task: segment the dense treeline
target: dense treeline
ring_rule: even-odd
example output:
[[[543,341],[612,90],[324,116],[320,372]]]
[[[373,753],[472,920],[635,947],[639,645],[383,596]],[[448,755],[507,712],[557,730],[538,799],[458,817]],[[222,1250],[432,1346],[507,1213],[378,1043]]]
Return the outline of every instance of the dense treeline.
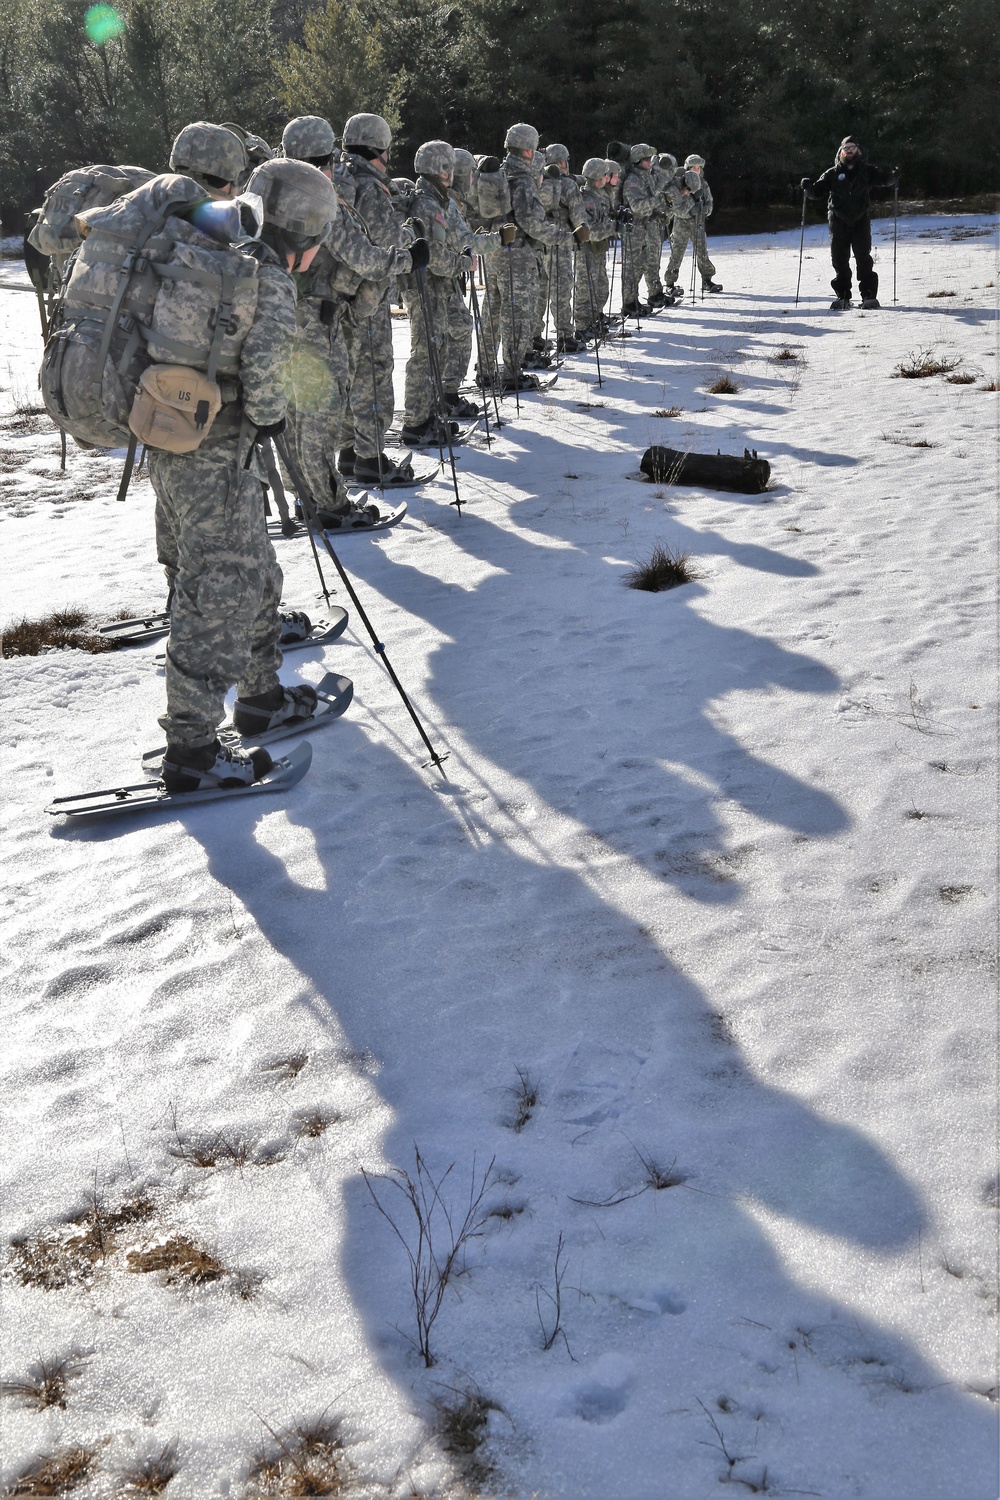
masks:
[[[787,0],[536,0],[247,0],[119,0],[116,8],[83,0],[0,0],[0,199],[8,227],[65,168],[103,159],[163,168],[173,134],[194,117],[238,121],[273,141],[290,113],[321,112],[338,125],[361,108],[385,114],[398,130],[397,169],[409,172],[415,145],[438,135],[474,150],[497,151],[509,122],[527,118],[548,138],[566,142],[576,164],[614,138],[647,140],[661,150],[706,154],[716,198],[751,206],[795,198],[798,176],[826,165],[844,132],[855,131],[876,160],[902,164],[906,193],[950,196],[995,188],[1000,148],[995,102],[1000,56],[993,0],[868,0],[815,0],[807,6]]]

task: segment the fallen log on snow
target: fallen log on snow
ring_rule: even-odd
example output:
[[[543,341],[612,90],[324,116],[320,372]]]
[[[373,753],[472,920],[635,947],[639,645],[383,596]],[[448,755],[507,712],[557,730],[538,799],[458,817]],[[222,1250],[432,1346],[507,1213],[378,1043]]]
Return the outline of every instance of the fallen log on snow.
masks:
[[[641,471],[654,483],[690,485],[747,493],[760,493],[766,489],[771,472],[769,463],[746,449],[743,458],[719,453],[712,455],[681,451],[654,445],[645,451],[640,464]]]

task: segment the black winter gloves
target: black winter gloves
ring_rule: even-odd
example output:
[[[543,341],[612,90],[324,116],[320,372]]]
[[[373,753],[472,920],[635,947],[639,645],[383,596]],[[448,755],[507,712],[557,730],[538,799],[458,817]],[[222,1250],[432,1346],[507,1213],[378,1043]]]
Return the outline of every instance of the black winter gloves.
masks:
[[[425,268],[429,262],[429,244],[426,238],[417,238],[409,247],[412,267],[414,271]]]

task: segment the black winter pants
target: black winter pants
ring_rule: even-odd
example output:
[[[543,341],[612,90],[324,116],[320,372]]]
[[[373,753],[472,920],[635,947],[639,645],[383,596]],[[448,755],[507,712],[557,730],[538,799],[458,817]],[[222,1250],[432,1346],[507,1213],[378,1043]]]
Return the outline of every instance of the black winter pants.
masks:
[[[850,224],[836,217],[830,217],[831,257],[835,274],[831,284],[837,297],[850,298],[852,289],[852,276],[850,258],[853,251],[856,266],[859,291],[862,299],[878,297],[878,275],[874,270],[871,252],[871,222],[866,214],[862,219]]]

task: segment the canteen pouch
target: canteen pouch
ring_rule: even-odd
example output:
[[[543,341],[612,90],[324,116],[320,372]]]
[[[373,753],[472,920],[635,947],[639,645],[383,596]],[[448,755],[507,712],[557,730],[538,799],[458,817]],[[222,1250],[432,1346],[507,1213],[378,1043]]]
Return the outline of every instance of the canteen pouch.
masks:
[[[222,406],[222,393],[218,384],[201,371],[178,365],[152,364],[143,371],[129,417],[129,429],[142,444],[155,450],[177,454],[193,452],[201,446]]]

